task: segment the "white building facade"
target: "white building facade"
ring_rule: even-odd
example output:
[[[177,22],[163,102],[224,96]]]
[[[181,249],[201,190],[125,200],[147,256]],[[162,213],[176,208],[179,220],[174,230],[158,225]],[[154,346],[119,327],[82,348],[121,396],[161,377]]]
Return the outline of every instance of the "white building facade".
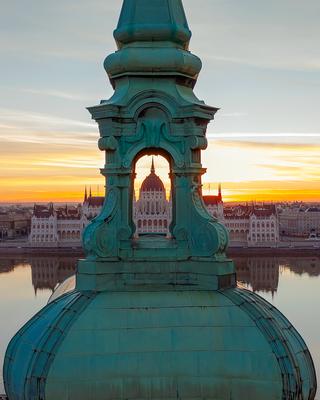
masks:
[[[279,236],[279,225],[277,211],[275,206],[270,204],[264,205],[259,205],[254,204],[248,205],[239,205],[223,208],[222,198],[220,190],[219,191],[220,195],[216,205],[214,206],[208,202],[208,196],[203,197],[209,213],[218,219],[222,223],[225,225],[229,232],[230,242],[230,246],[237,246],[241,247],[245,246],[252,247],[269,247],[276,246],[280,239]],[[223,217],[221,214],[221,205],[223,210]]]
[[[55,209],[52,203],[47,206],[41,205],[35,205],[32,217],[31,218],[31,229],[29,237],[29,244],[33,247],[77,247],[80,243],[82,231],[87,223],[87,218],[82,214],[81,206],[75,207],[66,206]]]
[[[99,214],[102,208],[104,201],[104,197],[92,196],[91,189],[88,197],[86,188],[83,203],[76,206],[55,207],[51,202],[49,205],[35,205],[31,219],[31,225],[29,239],[29,243],[31,247],[79,247],[81,244],[81,239],[83,230],[93,218]]]
[[[272,205],[258,207],[254,206],[250,215],[250,223],[248,239],[248,245],[258,246],[266,244],[274,245],[280,241],[279,233],[279,223],[277,214],[276,207]]]
[[[286,237],[310,239],[315,238],[320,238],[320,207],[307,207],[302,205],[299,207],[293,206],[289,206],[283,209],[279,214],[279,219],[280,231],[281,235]]]
[[[224,207],[222,197],[221,186],[219,186],[218,196],[204,196],[203,199],[209,213],[215,218],[225,225],[229,232],[231,246],[242,247],[274,247],[279,241],[279,221],[276,207],[270,204],[264,205],[239,205]],[[33,215],[31,219],[31,232],[29,236],[29,242],[32,247],[80,247],[82,231],[89,222],[100,213],[104,202],[104,197],[92,196],[90,189],[89,197],[85,191],[84,203],[75,207],[66,207],[55,208],[52,203],[47,206],[35,205]],[[167,199],[166,191],[163,183],[155,171],[153,161],[150,173],[145,179],[140,187],[138,199],[133,201],[133,218],[136,228],[136,235],[158,234],[170,237],[170,225],[172,218],[172,205],[171,198]],[[309,225],[315,226],[313,221],[311,225],[306,218],[305,226],[309,229]],[[320,223],[320,210],[318,215],[314,211],[311,216],[319,216]]]

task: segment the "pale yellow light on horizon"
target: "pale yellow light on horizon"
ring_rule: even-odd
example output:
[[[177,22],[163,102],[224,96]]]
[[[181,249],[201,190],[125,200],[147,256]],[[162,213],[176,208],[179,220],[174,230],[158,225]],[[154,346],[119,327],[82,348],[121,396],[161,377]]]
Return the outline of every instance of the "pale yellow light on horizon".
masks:
[[[218,182],[223,184],[224,201],[293,201],[297,200],[312,201],[320,201],[320,163],[319,159],[320,145],[277,144],[224,140],[211,140],[208,149],[203,152],[203,164],[207,171],[203,178],[203,194],[216,194]],[[97,150],[96,143],[92,142],[89,146],[63,146],[59,144],[31,144],[17,143],[0,148],[0,190],[0,202],[82,201],[85,186],[91,186],[94,194],[104,194],[104,179],[99,172],[99,168],[103,167],[103,154]],[[142,181],[150,172],[151,157],[145,157],[137,163],[136,189]],[[159,157],[155,157],[156,172],[162,179],[169,192],[168,164]]]

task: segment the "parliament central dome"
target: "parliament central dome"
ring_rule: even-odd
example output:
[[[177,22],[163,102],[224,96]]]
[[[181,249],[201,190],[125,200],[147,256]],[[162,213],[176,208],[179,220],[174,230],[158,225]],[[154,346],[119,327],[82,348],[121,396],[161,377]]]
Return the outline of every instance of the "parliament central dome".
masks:
[[[159,176],[155,173],[154,161],[152,159],[152,164],[150,174],[146,177],[142,183],[140,190],[140,192],[148,192],[152,191],[165,192],[165,188],[163,183]]]

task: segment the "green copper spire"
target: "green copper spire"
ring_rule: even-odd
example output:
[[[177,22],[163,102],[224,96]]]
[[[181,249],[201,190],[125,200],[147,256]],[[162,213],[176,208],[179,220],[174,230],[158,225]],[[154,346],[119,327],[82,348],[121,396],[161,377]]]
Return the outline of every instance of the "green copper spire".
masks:
[[[191,37],[181,0],[124,0],[117,29],[114,34],[119,49],[105,59],[105,67],[115,90],[111,99],[88,109],[98,124],[100,130],[99,149],[106,152],[106,163],[102,173],[106,178],[107,196],[103,211],[84,232],[83,241],[88,260],[79,264],[78,288],[87,288],[88,277],[93,269],[90,261],[119,259],[130,261],[131,268],[149,269],[152,261],[162,261],[161,276],[166,276],[171,265],[163,263],[185,260],[185,266],[199,270],[215,265],[213,269],[212,288],[235,285],[234,264],[224,255],[228,242],[228,235],[225,227],[209,215],[203,202],[201,179],[205,171],[201,164],[201,151],[207,147],[206,131],[208,123],[213,119],[217,109],[206,105],[196,97],[193,91],[202,62],[187,49]],[[172,186],[172,223],[170,229],[170,240],[140,238],[137,242],[132,216],[133,184],[137,160],[144,154],[162,155],[169,161]],[[172,279],[176,278],[176,271],[171,271]]]
[[[107,57],[105,61],[105,68],[113,85],[115,77],[127,75],[172,75],[185,76],[195,80],[201,69],[201,60],[187,50],[191,36],[181,0],[124,0],[118,26],[114,33],[117,45],[119,51]]]
[[[123,4],[122,10],[117,28],[114,32],[114,36],[117,42],[119,48],[130,43],[152,41],[154,42],[165,41],[174,43],[187,49],[191,35],[186,18],[181,0],[148,0],[147,2],[143,0],[125,0]]]

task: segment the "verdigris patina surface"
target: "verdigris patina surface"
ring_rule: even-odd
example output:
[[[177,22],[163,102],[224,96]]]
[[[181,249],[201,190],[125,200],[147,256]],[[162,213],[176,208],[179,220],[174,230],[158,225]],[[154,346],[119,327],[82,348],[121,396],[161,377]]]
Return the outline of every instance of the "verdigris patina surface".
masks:
[[[114,89],[112,98],[88,109],[100,129],[99,149],[105,152],[105,166],[101,171],[106,179],[106,199],[102,212],[85,230],[82,240],[87,258],[78,262],[76,289],[52,301],[19,331],[9,344],[5,359],[4,380],[9,400],[32,399],[60,400],[155,399],[277,400],[284,399],[315,399],[316,381],[312,359],[302,338],[281,313],[254,293],[237,288],[233,262],[225,257],[228,240],[227,229],[209,215],[202,200],[201,178],[205,171],[201,164],[201,151],[207,148],[206,130],[208,122],[213,119],[217,109],[206,105],[195,96],[193,89],[201,68],[201,61],[188,50],[191,37],[181,0],[124,0],[118,27],[113,33],[119,50],[105,59],[105,67]],[[156,235],[136,237],[132,214],[132,204],[136,161],[145,154],[160,154],[169,161],[172,186],[173,217],[170,229],[171,239]]]

